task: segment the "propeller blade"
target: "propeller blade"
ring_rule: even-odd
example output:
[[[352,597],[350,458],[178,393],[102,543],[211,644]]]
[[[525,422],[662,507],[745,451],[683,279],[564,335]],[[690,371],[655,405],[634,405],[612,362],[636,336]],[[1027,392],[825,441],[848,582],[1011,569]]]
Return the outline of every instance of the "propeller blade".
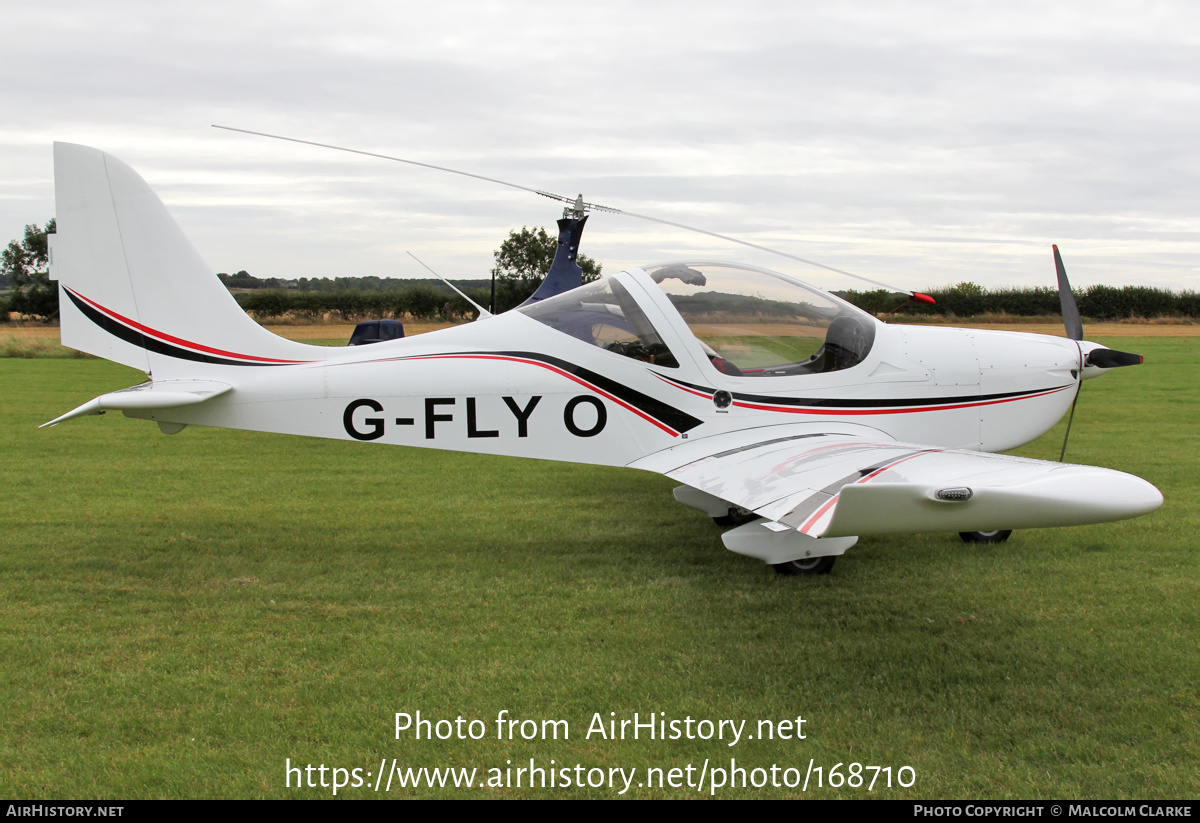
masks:
[[[1086,359],[1086,365],[1107,369],[1141,364],[1144,360],[1143,356],[1137,354],[1124,352],[1103,348],[1098,348],[1088,352]]]
[[[1077,341],[1083,340],[1083,330],[1081,318],[1067,276],[1058,247],[1054,244],[1053,251],[1057,274],[1058,286],[1062,315],[1068,338]]]

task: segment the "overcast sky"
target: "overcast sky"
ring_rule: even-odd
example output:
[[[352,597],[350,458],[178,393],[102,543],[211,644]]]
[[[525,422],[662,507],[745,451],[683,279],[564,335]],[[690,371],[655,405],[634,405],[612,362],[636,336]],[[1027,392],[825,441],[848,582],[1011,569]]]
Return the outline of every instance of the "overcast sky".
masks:
[[[501,239],[521,225],[552,227],[561,206],[537,196],[425,169],[211,129],[215,123],[358,148],[452,167],[726,233],[910,289],[970,280],[992,287],[1054,284],[1050,243],[1059,243],[1073,282],[1200,288],[1200,4],[1179,2],[677,2],[262,2],[5,2],[7,33],[0,61],[4,117],[0,124],[0,243],[54,214],[51,142],[58,140],[93,145],[123,158],[150,182],[215,270],[281,277],[356,275],[427,277],[406,250],[453,279],[486,277]],[[837,288],[855,285],[799,264],[627,217],[598,214],[590,220],[582,250],[611,270],[678,257],[744,260]]]

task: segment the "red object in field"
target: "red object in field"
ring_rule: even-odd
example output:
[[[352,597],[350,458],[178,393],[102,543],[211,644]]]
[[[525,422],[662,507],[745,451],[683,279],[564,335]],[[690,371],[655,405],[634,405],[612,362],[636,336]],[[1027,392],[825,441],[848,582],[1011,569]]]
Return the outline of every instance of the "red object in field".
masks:
[[[931,296],[914,291],[912,294],[912,300],[916,302],[932,305],[936,305],[936,301]]]

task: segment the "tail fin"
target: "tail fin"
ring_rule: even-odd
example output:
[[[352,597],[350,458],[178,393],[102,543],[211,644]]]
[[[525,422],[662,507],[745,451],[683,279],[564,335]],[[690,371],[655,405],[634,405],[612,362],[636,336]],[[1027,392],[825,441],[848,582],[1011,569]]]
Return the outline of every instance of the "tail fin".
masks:
[[[302,344],[273,335],[249,318],[209,268],[147,183],[125,163],[99,150],[74,144],[54,143],[57,233],[53,238],[52,267],[60,288],[61,338],[63,345],[143,370],[156,379],[178,377],[200,378],[238,366],[286,365],[327,359],[335,350]]]

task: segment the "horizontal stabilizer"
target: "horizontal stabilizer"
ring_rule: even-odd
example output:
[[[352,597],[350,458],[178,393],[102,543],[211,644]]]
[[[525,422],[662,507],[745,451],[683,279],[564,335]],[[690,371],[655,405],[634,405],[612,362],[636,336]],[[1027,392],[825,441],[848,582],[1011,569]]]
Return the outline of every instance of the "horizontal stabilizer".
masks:
[[[230,391],[231,385],[213,381],[191,380],[165,380],[154,382],[149,382],[100,396],[39,427],[52,427],[71,419],[88,415],[98,415],[108,411],[124,411],[165,409],[198,404]]]

